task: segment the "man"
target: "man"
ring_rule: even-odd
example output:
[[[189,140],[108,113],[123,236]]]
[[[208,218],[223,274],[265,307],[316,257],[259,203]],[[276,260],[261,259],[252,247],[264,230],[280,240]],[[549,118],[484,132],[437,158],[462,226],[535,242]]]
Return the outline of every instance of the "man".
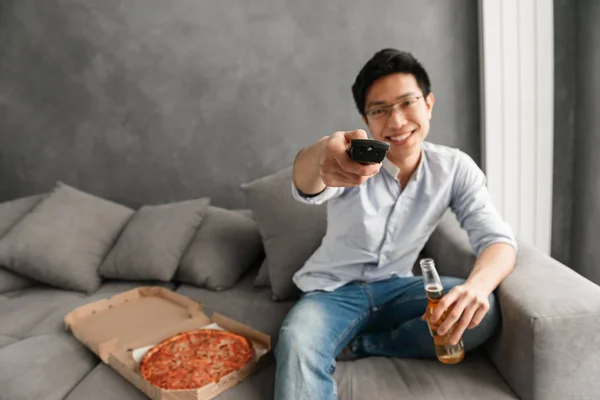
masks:
[[[486,187],[485,176],[472,159],[460,150],[425,142],[429,130],[434,101],[427,72],[411,54],[393,49],[384,49],[374,55],[360,71],[352,88],[354,100],[373,139],[388,142],[391,146],[382,164],[363,165],[351,160],[346,152],[351,139],[367,138],[366,131],[337,132],[300,151],[294,163],[292,190],[296,200],[310,204],[327,203],[328,219],[327,230],[321,245],[294,277],[294,283],[305,293],[283,321],[275,354],[277,363],[275,394],[276,400],[328,400],[337,398],[336,384],[332,376],[338,356],[342,350],[345,358],[372,356],[405,357],[435,357],[434,346],[424,316],[427,301],[421,277],[412,275],[412,267],[425,243],[447,209],[451,208],[466,231],[477,258],[468,280],[442,276],[446,296],[430,319],[437,320],[449,306],[453,307],[438,331],[441,335],[452,331],[451,343],[455,344],[462,338],[466,351],[472,350],[487,340],[498,327],[500,317],[493,291],[514,267],[517,245],[511,231],[495,210]]]

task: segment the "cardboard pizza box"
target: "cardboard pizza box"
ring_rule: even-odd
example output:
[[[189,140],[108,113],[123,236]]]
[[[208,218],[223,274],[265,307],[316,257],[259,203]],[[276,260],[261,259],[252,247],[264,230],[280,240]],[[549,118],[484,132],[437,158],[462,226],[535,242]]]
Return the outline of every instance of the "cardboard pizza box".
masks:
[[[237,384],[256,371],[269,363],[271,346],[269,336],[215,312],[210,318],[205,314],[203,305],[191,299],[161,287],[140,287],[113,296],[109,298],[78,307],[65,316],[64,321],[67,329],[81,342],[92,351],[105,363],[109,365],[152,400],[210,400]],[[256,350],[256,358],[240,370],[223,377],[218,383],[212,383],[199,389],[187,390],[167,390],[156,387],[143,378],[139,370],[139,360],[145,351],[165,339],[178,333],[207,327],[216,324],[219,328],[242,335],[252,342]]]

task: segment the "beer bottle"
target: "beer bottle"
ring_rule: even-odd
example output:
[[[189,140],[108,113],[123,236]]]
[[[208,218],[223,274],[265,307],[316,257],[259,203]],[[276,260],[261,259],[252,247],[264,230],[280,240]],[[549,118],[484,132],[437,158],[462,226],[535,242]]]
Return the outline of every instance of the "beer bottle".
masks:
[[[464,356],[464,348],[462,339],[455,345],[450,344],[451,330],[444,335],[438,335],[437,330],[444,320],[451,308],[448,309],[436,323],[429,320],[439,302],[444,295],[443,287],[434,263],[433,259],[429,258],[420,259],[420,264],[426,295],[428,299],[427,310],[427,321],[431,335],[433,339],[436,354],[439,361],[445,364],[456,364],[463,360]]]

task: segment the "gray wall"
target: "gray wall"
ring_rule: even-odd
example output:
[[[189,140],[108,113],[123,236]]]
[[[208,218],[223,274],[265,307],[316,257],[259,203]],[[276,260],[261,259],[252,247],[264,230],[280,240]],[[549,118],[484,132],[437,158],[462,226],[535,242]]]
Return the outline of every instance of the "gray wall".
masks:
[[[600,2],[593,0],[579,1],[576,73],[576,108],[574,145],[573,207],[571,253],[571,261],[574,269],[600,285],[600,159],[599,155],[600,143],[600,24]]]
[[[211,195],[214,204],[231,208],[245,205],[238,185],[290,165],[296,152],[325,134],[364,127],[352,103],[350,87],[360,67],[378,49],[389,46],[413,51],[430,72],[437,101],[430,140],[462,148],[480,161],[477,0],[434,1],[386,0],[380,2],[248,0],[43,0],[3,0],[0,5],[0,200],[49,190],[58,179],[84,190],[134,206]]]

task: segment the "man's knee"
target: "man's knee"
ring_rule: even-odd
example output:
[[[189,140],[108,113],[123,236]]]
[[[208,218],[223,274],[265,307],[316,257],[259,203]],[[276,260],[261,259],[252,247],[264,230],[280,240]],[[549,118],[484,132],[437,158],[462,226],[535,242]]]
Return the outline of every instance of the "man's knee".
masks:
[[[501,321],[501,314],[500,305],[495,292],[492,292],[488,299],[490,307],[486,316],[488,319],[487,323],[491,325],[493,330],[492,334],[496,332],[500,329]]]
[[[327,341],[325,335],[326,325],[326,319],[317,304],[303,304],[296,309],[291,310],[290,314],[285,319],[279,331],[278,340],[275,351],[275,355],[278,359],[282,357],[296,357],[305,358],[318,353],[322,353]]]
[[[311,334],[301,327],[292,325],[283,325],[279,332],[278,342],[276,348],[277,353],[288,353],[300,354],[304,353],[311,348],[314,340],[311,336]]]
[[[441,279],[445,294],[446,293],[447,293],[453,288],[457,286],[461,285],[465,283],[465,279],[460,278],[451,276],[442,276]]]
[[[490,307],[480,323],[475,327],[471,329],[468,329],[464,332],[463,337],[464,344],[466,349],[469,350],[475,349],[487,341],[499,331],[501,324],[501,315],[498,300],[493,292],[488,298]]]

